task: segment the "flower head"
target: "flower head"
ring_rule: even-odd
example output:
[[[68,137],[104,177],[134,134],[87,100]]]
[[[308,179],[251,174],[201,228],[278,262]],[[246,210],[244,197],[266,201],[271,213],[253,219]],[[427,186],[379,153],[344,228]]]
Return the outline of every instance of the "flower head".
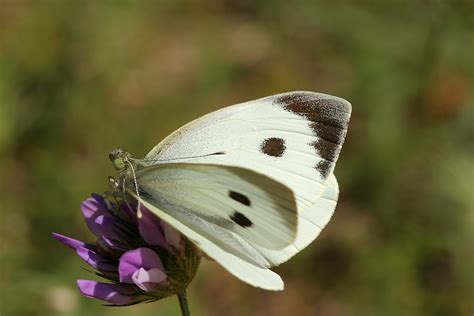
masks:
[[[138,217],[136,203],[131,202],[120,195],[108,193],[104,195],[95,194],[81,203],[81,209],[87,225],[91,232],[97,237],[95,242],[90,243],[77,240],[54,232],[52,236],[68,247],[74,250],[79,257],[90,266],[96,270],[96,274],[110,282],[102,282],[90,280],[78,280],[77,284],[83,296],[99,299],[107,302],[112,305],[129,305],[147,301],[154,301],[181,291],[187,286],[192,279],[199,264],[200,258],[194,246],[189,242],[172,227],[157,217],[149,210],[141,205]]]

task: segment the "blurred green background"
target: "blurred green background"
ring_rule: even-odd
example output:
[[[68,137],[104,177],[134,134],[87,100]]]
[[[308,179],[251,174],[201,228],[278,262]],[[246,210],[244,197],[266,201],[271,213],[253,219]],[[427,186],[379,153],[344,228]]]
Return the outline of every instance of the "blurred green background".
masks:
[[[179,315],[176,298],[127,308],[104,308],[99,302],[81,297],[75,287],[75,279],[89,277],[78,257],[50,237],[53,231],[92,241],[80,214],[79,203],[91,193],[107,189],[107,176],[115,174],[106,155],[119,144],[138,157],[143,157],[159,140],[188,121],[223,106],[290,90],[312,90],[340,96],[353,103],[352,123],[336,171],[341,187],[340,201],[333,219],[315,243],[276,270],[286,282],[286,290],[278,293],[257,290],[237,280],[213,262],[204,262],[189,290],[192,315],[472,315],[474,311],[474,95],[474,7],[472,1],[262,1],[242,0],[92,1],[0,0],[0,301],[0,315]]]

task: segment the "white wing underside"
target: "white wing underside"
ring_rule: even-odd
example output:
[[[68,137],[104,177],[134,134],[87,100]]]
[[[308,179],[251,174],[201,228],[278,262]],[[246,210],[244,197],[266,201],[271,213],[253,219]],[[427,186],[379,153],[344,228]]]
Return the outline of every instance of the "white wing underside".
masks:
[[[282,290],[284,285],[279,275],[267,268],[258,266],[229,252],[210,240],[197,233],[188,226],[167,213],[162,211],[146,201],[141,202],[149,209],[154,212],[162,219],[167,222],[196,244],[200,249],[231,273],[243,281],[254,286],[269,290]]]
[[[278,251],[295,241],[298,217],[293,193],[290,189],[278,182],[266,176],[247,169],[231,166],[203,164],[179,163],[175,164],[167,163],[137,172],[138,189],[141,200],[147,201],[158,209],[185,224],[201,236],[210,240],[221,248],[261,267],[267,267],[271,265],[259,249],[272,249]],[[230,192],[237,194],[241,199],[232,200]],[[200,244],[200,240],[195,241]]]
[[[196,244],[202,250],[231,273],[248,284],[268,290],[282,290],[284,285],[279,275],[267,268],[268,265],[276,265],[283,258],[288,258],[307,246],[311,241],[315,239],[322,229],[321,223],[327,223],[333,213],[336,204],[338,193],[337,183],[334,176],[331,176],[328,187],[315,204],[315,208],[301,214],[299,219],[299,232],[307,238],[298,238],[293,244],[281,250],[269,250],[249,243],[236,234],[214,226],[209,229],[209,222],[206,228],[213,236],[205,235],[202,231],[198,231],[201,226],[193,220],[201,221],[200,217],[184,218],[182,212],[176,212],[176,208],[165,211],[161,208],[166,208],[166,203],[162,203],[163,207],[159,208],[152,202],[144,197],[140,198],[142,203],[159,217],[167,222]],[[187,216],[193,215],[187,212]]]
[[[149,152],[141,163],[152,166],[170,163],[177,164],[204,164],[241,167],[266,176],[290,188],[294,195],[298,220],[296,238],[288,245],[280,249],[273,249],[261,244],[249,244],[262,257],[256,262],[241,255],[227,251],[223,246],[203,236],[156,206],[145,201],[144,203],[190,239],[196,242],[203,251],[239,278],[250,284],[267,289],[280,289],[284,286],[279,276],[266,268],[286,261],[314,240],[333,214],[338,199],[338,186],[333,171],[346,133],[351,107],[347,101],[333,96],[310,92],[291,92],[227,107],[204,116],[184,126],[169,136]],[[243,241],[244,246],[248,244],[247,240],[235,235]]]

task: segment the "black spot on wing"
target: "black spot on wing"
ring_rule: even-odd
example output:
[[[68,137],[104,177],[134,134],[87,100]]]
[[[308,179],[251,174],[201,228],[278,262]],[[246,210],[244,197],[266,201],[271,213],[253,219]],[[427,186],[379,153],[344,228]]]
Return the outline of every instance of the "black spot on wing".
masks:
[[[244,228],[249,227],[251,227],[253,224],[245,215],[237,211],[234,211],[234,212],[230,217],[231,220],[240,226]]]
[[[274,138],[268,138],[263,141],[260,148],[260,151],[265,154],[270,156],[277,157],[281,157],[284,153],[286,149],[285,143],[284,139],[272,137]]]
[[[229,190],[228,194],[230,198],[242,204],[247,206],[251,206],[251,202],[249,198],[246,196],[240,193],[230,190]]]

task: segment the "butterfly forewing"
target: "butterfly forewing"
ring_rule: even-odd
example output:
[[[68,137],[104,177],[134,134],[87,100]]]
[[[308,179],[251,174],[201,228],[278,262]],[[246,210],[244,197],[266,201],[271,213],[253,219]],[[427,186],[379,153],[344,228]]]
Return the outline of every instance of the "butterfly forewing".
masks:
[[[174,132],[149,152],[144,161],[154,164],[171,160],[189,163],[230,165],[249,169],[265,175],[285,185],[293,191],[297,207],[299,220],[296,239],[293,245],[280,252],[279,256],[272,252],[273,264],[284,262],[313,240],[327,223],[326,214],[332,214],[337,200],[337,183],[332,173],[346,135],[351,109],[350,103],[340,98],[320,93],[296,91],[272,96],[223,108],[193,121]],[[336,201],[324,204],[320,198],[325,192],[336,192],[330,197]],[[305,224],[313,221],[315,225]],[[311,225],[314,229],[309,233]]]
[[[293,244],[277,251],[273,250],[265,249],[256,246],[259,253],[269,262],[271,266],[276,266],[289,259],[296,253],[303,249],[318,236],[321,231],[333,215],[337,203],[338,195],[338,185],[334,175],[330,175],[327,188],[325,189],[323,193],[313,205],[300,211],[298,218],[298,228],[296,240]]]

